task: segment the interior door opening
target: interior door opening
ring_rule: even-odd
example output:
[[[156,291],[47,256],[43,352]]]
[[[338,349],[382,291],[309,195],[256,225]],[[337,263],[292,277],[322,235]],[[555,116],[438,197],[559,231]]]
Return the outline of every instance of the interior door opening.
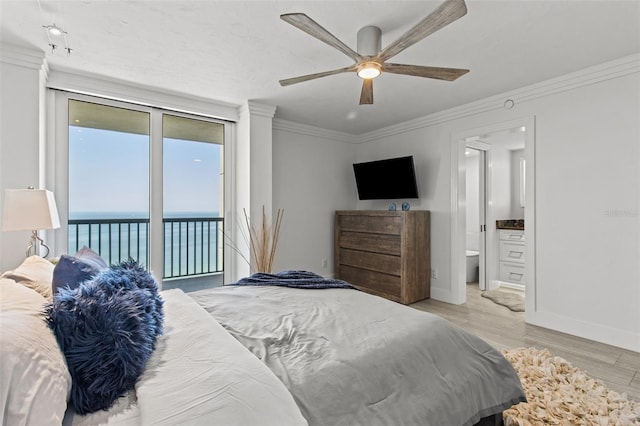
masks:
[[[465,242],[467,291],[471,290],[470,286],[477,285],[480,291],[491,290],[499,288],[524,292],[525,285],[524,214],[525,197],[524,186],[525,143],[524,139],[525,126],[518,127],[471,136],[465,139],[465,185],[466,229]]]
[[[535,315],[536,306],[535,283],[535,117],[530,117],[468,130],[452,136],[452,171],[451,175],[454,218],[452,222],[452,244],[451,259],[453,284],[451,296],[452,303],[463,304],[467,299],[466,259],[468,232],[477,230],[480,235],[484,234],[484,246],[485,260],[481,263],[479,256],[482,250],[478,250],[478,285],[480,285],[480,275],[484,275],[486,291],[501,287],[508,291],[516,291],[525,296],[525,306],[526,318]],[[479,149],[485,152],[485,201],[484,205],[485,219],[482,227],[478,219],[477,228],[467,227],[467,211],[469,207],[467,197],[467,148]],[[485,264],[485,274],[480,274],[479,267]],[[515,228],[503,231],[503,224]]]

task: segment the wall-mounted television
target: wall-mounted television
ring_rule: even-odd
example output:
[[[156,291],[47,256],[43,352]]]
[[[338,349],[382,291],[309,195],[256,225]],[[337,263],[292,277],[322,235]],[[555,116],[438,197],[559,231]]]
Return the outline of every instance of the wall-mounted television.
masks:
[[[353,164],[354,171],[358,194],[360,200],[405,199],[412,199],[419,198],[414,166],[412,155],[403,157],[395,158]]]

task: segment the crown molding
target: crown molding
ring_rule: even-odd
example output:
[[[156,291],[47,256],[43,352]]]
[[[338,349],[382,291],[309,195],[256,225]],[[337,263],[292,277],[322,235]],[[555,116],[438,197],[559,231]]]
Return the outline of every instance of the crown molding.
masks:
[[[205,116],[230,121],[238,121],[238,105],[216,101],[209,99],[172,91],[160,89],[89,73],[73,71],[56,67],[50,70],[46,87],[127,102]]]
[[[511,100],[516,104],[590,85],[631,74],[640,72],[640,54],[633,54],[628,56],[591,67],[511,91],[492,96],[484,99],[404,122],[366,133],[355,136],[357,143],[363,143],[457,119],[493,110],[503,109],[505,100]]]
[[[269,118],[273,118],[275,114],[277,107],[272,105],[259,103],[254,101],[248,101],[246,105],[239,106],[239,110],[243,110],[239,113],[248,113],[252,115],[256,115],[265,117]]]
[[[351,134],[322,128],[281,119],[273,119],[273,129],[287,132],[316,137],[333,140],[345,143],[358,143],[357,136]]]
[[[0,61],[6,63],[40,71],[46,63],[46,57],[44,52],[40,50],[2,43],[0,45]]]

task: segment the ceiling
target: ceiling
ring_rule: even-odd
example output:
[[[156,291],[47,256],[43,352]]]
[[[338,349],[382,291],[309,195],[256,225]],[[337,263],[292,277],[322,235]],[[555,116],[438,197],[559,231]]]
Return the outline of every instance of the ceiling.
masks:
[[[278,18],[283,13],[304,12],[355,50],[357,30],[366,25],[381,27],[383,47],[395,40],[438,6],[440,1],[192,1],[0,0],[1,42],[44,50],[51,69],[80,71],[239,105],[249,100],[277,106],[275,117],[352,134],[360,134],[515,89],[628,55],[640,52],[640,1],[467,0],[468,14],[398,54],[391,62],[420,65],[466,68],[472,71],[454,82],[450,82],[385,73],[374,80],[374,105],[358,106],[362,81],[353,73],[336,75],[281,88],[277,80],[349,66],[353,60]],[[54,23],[68,32],[69,46],[75,50],[69,57],[62,51],[51,54],[43,26]]]

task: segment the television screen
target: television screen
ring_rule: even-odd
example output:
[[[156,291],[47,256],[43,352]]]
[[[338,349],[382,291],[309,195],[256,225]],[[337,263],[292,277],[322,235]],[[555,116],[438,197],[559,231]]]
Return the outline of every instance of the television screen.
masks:
[[[353,166],[359,198],[361,200],[402,199],[406,199],[419,198],[413,160],[412,156],[403,157],[353,164]]]

